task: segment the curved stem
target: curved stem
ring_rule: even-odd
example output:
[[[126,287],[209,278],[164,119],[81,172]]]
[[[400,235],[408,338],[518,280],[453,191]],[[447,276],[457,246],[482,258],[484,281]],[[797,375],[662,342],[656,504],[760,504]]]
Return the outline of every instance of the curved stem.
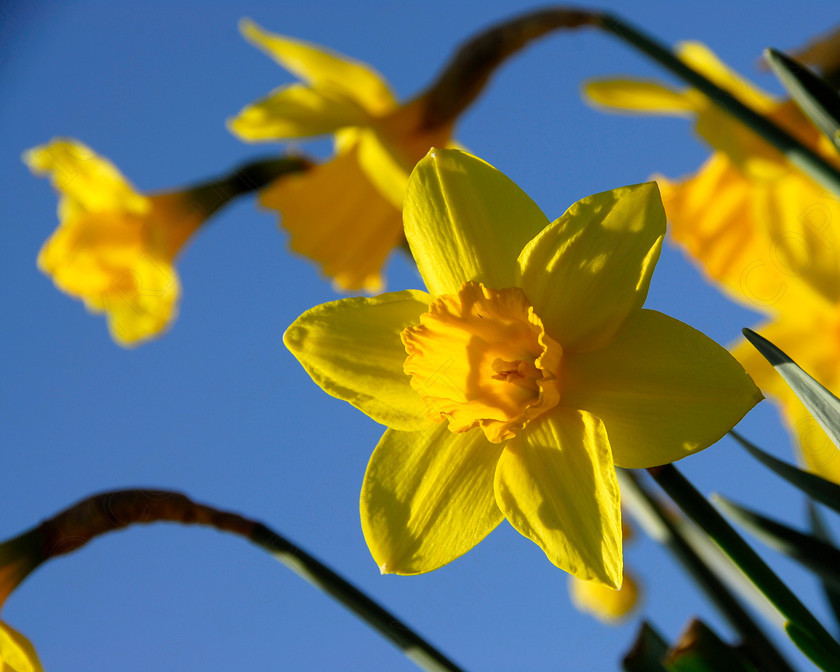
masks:
[[[398,647],[411,660],[421,668],[430,672],[460,672],[460,668],[408,626],[323,563],[284,537],[262,524],[239,515],[194,502],[182,494],[174,492],[136,489],[105,492],[85,499],[18,537],[0,544],[0,565],[15,567],[14,580],[7,588],[11,590],[44,561],[74,551],[99,535],[124,528],[130,525],[166,522],[203,525],[247,539],[267,552],[312,585],[328,594]]]
[[[666,47],[656,40],[614,16],[605,13],[599,16],[598,25],[648,56],[708,97],[711,102],[741,122],[783,153],[796,166],[832,192],[840,195],[840,171],[824,159],[773,122],[751,109],[727,91],[719,87],[677,57]]]
[[[773,122],[762,116],[678,58],[667,46],[617,17],[607,13],[560,5],[522,14],[492,26],[478,33],[459,48],[438,77],[420,97],[423,101],[423,127],[429,129],[451,122],[475,100],[497,68],[508,58],[535,40],[557,30],[576,30],[583,27],[595,27],[613,35],[644,54],[708,97],[711,102],[752,130],[783,153],[791,163],[834,193],[840,194],[840,170]]]

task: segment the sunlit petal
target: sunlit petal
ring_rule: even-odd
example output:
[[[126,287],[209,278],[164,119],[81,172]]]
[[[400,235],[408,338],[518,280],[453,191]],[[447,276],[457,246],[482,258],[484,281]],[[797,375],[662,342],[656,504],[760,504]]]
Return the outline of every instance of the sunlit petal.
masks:
[[[496,504],[493,492],[494,474],[502,447],[488,442],[480,430],[453,435],[444,423],[427,423],[424,429],[414,432],[387,431],[372,455],[366,472],[361,495],[361,518],[365,538],[375,560],[383,573],[416,574],[437,569],[467,552],[496,527],[503,517]]]
[[[405,202],[404,217],[406,236],[419,269],[430,292],[440,294],[457,292],[463,282],[474,281],[496,288],[505,288],[517,285],[516,258],[526,243],[547,225],[547,218],[531,199],[508,178],[484,161],[459,150],[435,148],[417,164],[410,178]]]
[[[428,409],[419,395],[410,388],[410,377],[402,371],[406,353],[399,336],[403,329],[418,322],[420,314],[428,309],[429,296],[422,292],[410,290],[385,294],[372,298],[351,298],[320,305],[304,313],[286,331],[284,342],[317,384],[328,393],[352,404],[377,421],[388,426],[412,432],[427,422]]]
[[[645,183],[596,194],[577,202],[526,246],[518,260],[521,271],[521,285],[554,339],[568,350],[588,350],[602,347],[611,340],[627,318],[639,310],[644,302],[665,233],[665,215],[655,183]]]
[[[580,579],[598,581],[614,588],[621,587],[622,567],[622,548],[620,495],[606,431],[599,419],[588,413],[558,408],[542,417],[506,444],[496,472],[495,487],[498,505],[515,528],[542,548],[551,562]]]
[[[760,392],[738,362],[726,350],[704,335],[679,321],[654,311],[642,310],[618,335],[610,345],[598,351],[568,355],[564,361],[564,389],[563,404],[587,410],[602,419],[609,437],[615,463],[621,467],[634,468],[650,467],[671,462],[703,449],[717,441],[730,429],[762,398]]]
[[[300,137],[309,137],[332,133],[344,127],[360,125],[368,121],[368,115],[356,102],[333,90],[313,89],[303,85],[296,84],[277,89],[267,96],[246,107],[235,117],[228,121],[228,129],[244,141],[282,141]]]
[[[281,213],[281,226],[289,232],[291,249],[317,262],[326,276],[331,277],[338,288],[346,291],[362,289],[373,292],[382,290],[382,269],[388,255],[403,237],[400,211],[377,190],[360,167],[355,145],[325,163],[316,166],[302,174],[280,178],[260,194],[260,204]]]
[[[354,99],[371,113],[381,113],[394,105],[394,98],[383,78],[369,66],[321,47],[266,31],[249,19],[243,19],[240,23],[240,30],[245,38],[262,50],[288,71],[309,83],[316,89],[333,89],[341,92],[348,99]]]

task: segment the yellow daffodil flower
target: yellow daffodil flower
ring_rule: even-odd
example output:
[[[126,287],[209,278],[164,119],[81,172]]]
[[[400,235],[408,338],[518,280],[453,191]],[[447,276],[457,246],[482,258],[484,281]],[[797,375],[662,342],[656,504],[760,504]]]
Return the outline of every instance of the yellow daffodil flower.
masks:
[[[616,624],[627,618],[631,614],[638,603],[639,597],[639,589],[636,581],[632,575],[625,571],[623,575],[623,580],[620,590],[615,590],[603,584],[592,581],[582,581],[574,577],[569,577],[569,593],[573,604],[580,611],[590,614],[602,622],[608,624]]]
[[[762,397],[738,363],[722,348],[681,322],[642,307],[665,232],[664,214],[655,184],[626,187],[582,199],[553,224],[514,183],[483,161],[457,150],[434,149],[415,167],[408,184],[404,209],[405,234],[429,293],[412,290],[337,301],[308,310],[288,330],[283,340],[318,385],[389,427],[371,456],[361,493],[361,521],[367,543],[382,572],[413,574],[434,570],[467,552],[504,519],[541,547],[551,562],[580,578],[620,588],[622,573],[620,496],[614,467],[649,467],[680,459],[713,444]]]
[[[840,332],[840,228],[840,199],[787,162],[783,155],[694,90],[676,91],[654,82],[617,80],[589,82],[584,89],[591,100],[608,108],[634,112],[683,115],[696,118],[696,131],[716,150],[696,174],[678,181],[658,179],[673,237],[730,296],[752,308],[773,316],[772,321],[756,329],[796,359],[805,369],[835,393],[840,392],[840,349],[836,335]],[[840,454],[789,389],[751,345],[741,342],[733,351],[763,391],[780,405],[786,422],[797,437],[802,462],[813,471],[840,484]],[[820,134],[792,102],[777,101],[731,71],[704,46],[694,43],[682,46],[682,59],[755,110],[772,119],[825,159],[840,166],[840,161],[829,140]]]
[[[45,559],[40,529],[36,528],[15,538],[0,544],[0,609],[14,589]],[[36,653],[28,639],[4,622],[0,620],[0,672],[43,672]]]
[[[34,648],[27,638],[0,620],[0,672],[43,672],[43,671]]]
[[[261,193],[260,204],[282,213],[282,224],[289,232],[291,249],[314,260],[339,289],[377,291],[382,289],[381,269],[390,251],[403,240],[401,209],[408,175],[416,162],[433,146],[448,145],[454,120],[428,125],[425,118],[426,98],[422,96],[400,105],[381,76],[368,66],[311,44],[266,32],[251,21],[243,19],[240,29],[247,39],[304,82],[278,88],[264,98],[245,108],[228,123],[231,132],[248,142],[279,141],[335,133],[336,151],[334,158],[302,174],[280,179]]]
[[[131,346],[159,335],[175,318],[181,283],[173,265],[176,255],[209,214],[207,204],[197,201],[189,191],[144,195],[136,191],[111,163],[75,140],[57,139],[24,153],[24,160],[35,173],[50,175],[54,186],[61,195],[59,206],[60,227],[42,248],[38,257],[38,267],[52,278],[59,289],[82,300],[91,312],[106,314],[111,335],[119,345]]]

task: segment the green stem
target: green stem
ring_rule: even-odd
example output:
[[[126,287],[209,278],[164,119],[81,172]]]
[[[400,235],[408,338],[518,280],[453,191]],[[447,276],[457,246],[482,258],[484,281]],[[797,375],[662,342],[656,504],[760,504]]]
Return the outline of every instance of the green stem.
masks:
[[[840,664],[840,646],[798,598],[790,591],[786,585],[715,509],[673,465],[669,465],[647,469],[652,477],[692,520],[706,532],[767,597],[790,623],[809,634],[822,659],[828,656]],[[805,651],[816,663],[814,656]]]
[[[729,589],[694,550],[689,542],[662,506],[646,489],[636,474],[620,468],[617,472],[622,493],[622,504],[630,510],[650,536],[664,544],[692,577],[721,614],[742,638],[747,655],[764,671],[793,672],[792,668],[765,633]]]
[[[132,525],[159,522],[173,522],[204,525],[245,538],[269,553],[309,583],[332,597],[398,647],[414,663],[427,672],[461,672],[459,667],[405,624],[319,560],[262,524],[239,515],[196,503],[180,493],[148,490],[121,490],[102,493],[85,499],[18,537],[0,544],[0,565],[21,565],[15,576],[13,588],[44,561],[78,549],[96,536]]]
[[[727,91],[719,87],[678,58],[666,47],[654,39],[612,15],[601,13],[598,24],[601,28],[613,34],[645,54],[707,96],[711,102],[741,122],[783,153],[797,167],[834,193],[840,194],[840,171],[773,122],[749,108]]]

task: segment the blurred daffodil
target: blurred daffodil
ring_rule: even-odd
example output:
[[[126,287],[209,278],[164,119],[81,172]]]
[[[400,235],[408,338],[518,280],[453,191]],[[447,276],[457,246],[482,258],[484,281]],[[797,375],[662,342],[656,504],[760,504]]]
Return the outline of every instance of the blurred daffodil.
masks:
[[[26,152],[23,158],[33,172],[51,176],[53,185],[59,193],[59,228],[43,246],[38,257],[38,267],[52,278],[58,288],[82,300],[91,312],[106,314],[111,335],[119,345],[132,346],[159,335],[175,320],[181,284],[173,264],[177,256],[194,233],[208,218],[237,196],[260,188],[280,175],[307,169],[307,162],[291,157],[255,162],[238,168],[225,177],[175,191],[145,195],[137,191],[110,162],[79,142],[71,139],[56,139]]]
[[[43,671],[34,648],[27,638],[0,620],[0,672],[43,672]]]
[[[231,132],[248,142],[279,141],[335,134],[335,157],[302,175],[281,179],[262,192],[259,203],[282,214],[282,225],[289,231],[291,249],[316,261],[339,289],[377,291],[382,288],[382,267],[390,251],[403,240],[401,209],[408,175],[416,162],[432,147],[449,144],[454,118],[430,123],[427,116],[427,95],[406,103],[399,103],[382,77],[368,66],[312,44],[266,32],[251,21],[243,20],[240,28],[247,39],[304,82],[278,88],[228,121]]]
[[[434,149],[415,167],[408,184],[404,212],[406,237],[429,293],[412,290],[333,302],[308,310],[287,331],[284,342],[324,391],[346,400],[388,428],[370,459],[361,494],[362,527],[372,555],[383,572],[414,574],[436,569],[468,551],[505,518],[524,535],[538,544],[553,563],[580,578],[620,588],[622,567],[620,496],[614,467],[649,467],[680,459],[713,444],[762,397],[742,368],[724,349],[681,322],[642,308],[665,231],[665,220],[656,185],[650,183],[603,192],[577,202],[553,224],[515,184],[483,161],[457,150]]]
[[[569,577],[569,593],[572,603],[578,610],[591,615],[603,623],[612,625],[619,623],[628,617],[639,603],[640,599],[640,591],[636,578],[625,569],[623,573],[621,588],[617,590],[598,582],[590,581],[583,581],[573,576]],[[622,519],[622,538],[625,545],[634,536],[625,518]]]
[[[641,113],[672,114],[696,118],[697,132],[715,151],[696,174],[675,182],[662,178],[658,179],[673,239],[684,247],[712,280],[719,282],[732,298],[773,317],[769,323],[756,328],[788,353],[830,390],[840,391],[840,253],[840,199],[791,165],[780,152],[693,90],[676,91],[655,82],[615,80],[589,82],[584,90],[592,101],[607,108]],[[830,141],[820,134],[792,101],[777,101],[728,69],[703,45],[691,43],[682,46],[681,57],[697,70],[761,114],[767,116],[827,160],[840,166]],[[802,461],[815,472],[840,483],[840,454],[780,378],[752,347],[743,342],[733,350],[760,387],[781,406],[786,421],[797,437]]]
[[[618,623],[630,615],[638,603],[639,597],[639,591],[637,583],[633,576],[625,571],[621,588],[617,590],[603,584],[592,581],[582,581],[574,577],[569,577],[569,592],[572,602],[577,609],[583,612],[588,613],[604,623],[611,624]]]
[[[111,335],[120,345],[131,346],[159,335],[175,318],[180,292],[180,283],[173,264],[175,257],[209,213],[188,191],[146,195],[139,193],[110,162],[75,140],[57,139],[26,152],[24,160],[34,172],[51,176],[53,185],[61,195],[59,206],[60,227],[42,248],[38,257],[38,267],[53,279],[58,288],[84,301],[89,311],[106,314]]]
[[[45,558],[41,534],[37,528],[13,539],[0,544],[0,609],[10,594]],[[0,672],[42,672],[42,668],[32,645],[26,637],[0,620]]]

